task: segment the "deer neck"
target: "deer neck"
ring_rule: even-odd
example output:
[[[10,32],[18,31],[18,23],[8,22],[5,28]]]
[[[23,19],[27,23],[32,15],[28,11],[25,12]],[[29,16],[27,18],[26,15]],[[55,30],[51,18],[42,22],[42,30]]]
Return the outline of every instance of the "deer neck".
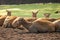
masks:
[[[24,22],[22,23],[25,28],[29,29],[29,27],[33,24],[30,22]]]

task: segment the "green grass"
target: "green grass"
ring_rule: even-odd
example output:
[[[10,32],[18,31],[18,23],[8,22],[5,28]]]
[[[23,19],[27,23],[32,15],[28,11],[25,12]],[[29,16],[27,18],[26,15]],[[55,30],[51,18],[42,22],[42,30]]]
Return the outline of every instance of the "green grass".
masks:
[[[37,17],[40,17],[38,18],[43,17],[44,12],[45,13],[51,13],[51,16],[49,17],[55,18],[59,18],[60,16],[60,14],[57,14],[53,13],[57,10],[60,10],[60,3],[58,3],[48,4],[50,3],[46,4],[40,3],[42,4],[26,4],[14,5],[0,5],[0,14],[2,14],[6,13],[6,10],[9,9],[12,11],[12,15],[15,16],[27,17],[31,17],[32,13],[32,10],[38,10],[39,8],[39,11],[37,15]],[[14,10],[11,10],[12,9]]]

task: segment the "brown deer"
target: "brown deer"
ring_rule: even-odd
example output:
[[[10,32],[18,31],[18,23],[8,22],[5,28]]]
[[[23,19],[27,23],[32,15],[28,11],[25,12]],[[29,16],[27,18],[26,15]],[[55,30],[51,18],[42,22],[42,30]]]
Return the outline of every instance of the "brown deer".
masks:
[[[39,18],[34,18],[24,17],[25,20],[29,22],[32,22],[36,20],[37,19]]]
[[[21,17],[17,17],[12,23],[13,28],[24,29],[23,27],[19,22],[19,21]]]
[[[40,18],[43,20],[47,20],[51,22],[53,22],[58,19],[54,18]]]
[[[46,20],[47,20],[52,22],[58,19],[54,18],[49,18],[51,14],[49,13],[44,13],[44,18],[41,19]]]
[[[4,21],[7,16],[5,15],[1,15],[0,18],[0,26],[2,26]]]
[[[22,17],[17,17],[12,23],[12,25],[14,28],[23,29],[23,26],[20,25],[23,25],[19,23],[21,18]],[[35,18],[29,18],[28,17],[24,18],[25,21],[31,23],[35,20],[37,19]]]
[[[60,32],[60,19],[57,20],[53,22],[55,25],[55,31]]]
[[[2,26],[2,27],[6,28],[7,27],[12,27],[12,25],[11,25],[13,21],[18,17],[15,16],[7,16]]]
[[[34,23],[27,22],[24,18],[20,18],[19,23],[23,25],[25,28],[29,30],[29,32],[35,33],[36,31],[36,33],[39,32],[54,32],[55,30],[55,26],[52,22],[45,20],[38,19],[33,22]]]

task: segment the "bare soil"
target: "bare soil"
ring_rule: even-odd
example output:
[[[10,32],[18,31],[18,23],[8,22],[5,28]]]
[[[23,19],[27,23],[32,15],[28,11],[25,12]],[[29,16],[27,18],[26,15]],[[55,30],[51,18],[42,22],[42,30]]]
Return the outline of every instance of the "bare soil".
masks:
[[[37,33],[39,34],[35,33],[27,33],[27,31],[18,29],[6,28],[0,28],[0,40],[60,40],[60,33],[59,32],[47,33]]]

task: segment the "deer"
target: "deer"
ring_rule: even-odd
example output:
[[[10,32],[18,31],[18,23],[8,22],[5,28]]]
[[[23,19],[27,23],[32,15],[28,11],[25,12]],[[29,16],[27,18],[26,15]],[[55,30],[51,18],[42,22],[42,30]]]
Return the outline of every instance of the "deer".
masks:
[[[2,27],[5,28],[7,27],[10,28],[13,26],[11,25],[13,21],[18,17],[14,16],[8,16],[5,18],[5,22],[4,20]]]
[[[55,30],[55,26],[52,22],[45,20],[38,19],[33,22],[34,23],[27,22],[24,18],[20,18],[19,21],[19,23],[23,25],[25,28],[29,30],[29,32],[33,33],[46,32],[54,32]]]

